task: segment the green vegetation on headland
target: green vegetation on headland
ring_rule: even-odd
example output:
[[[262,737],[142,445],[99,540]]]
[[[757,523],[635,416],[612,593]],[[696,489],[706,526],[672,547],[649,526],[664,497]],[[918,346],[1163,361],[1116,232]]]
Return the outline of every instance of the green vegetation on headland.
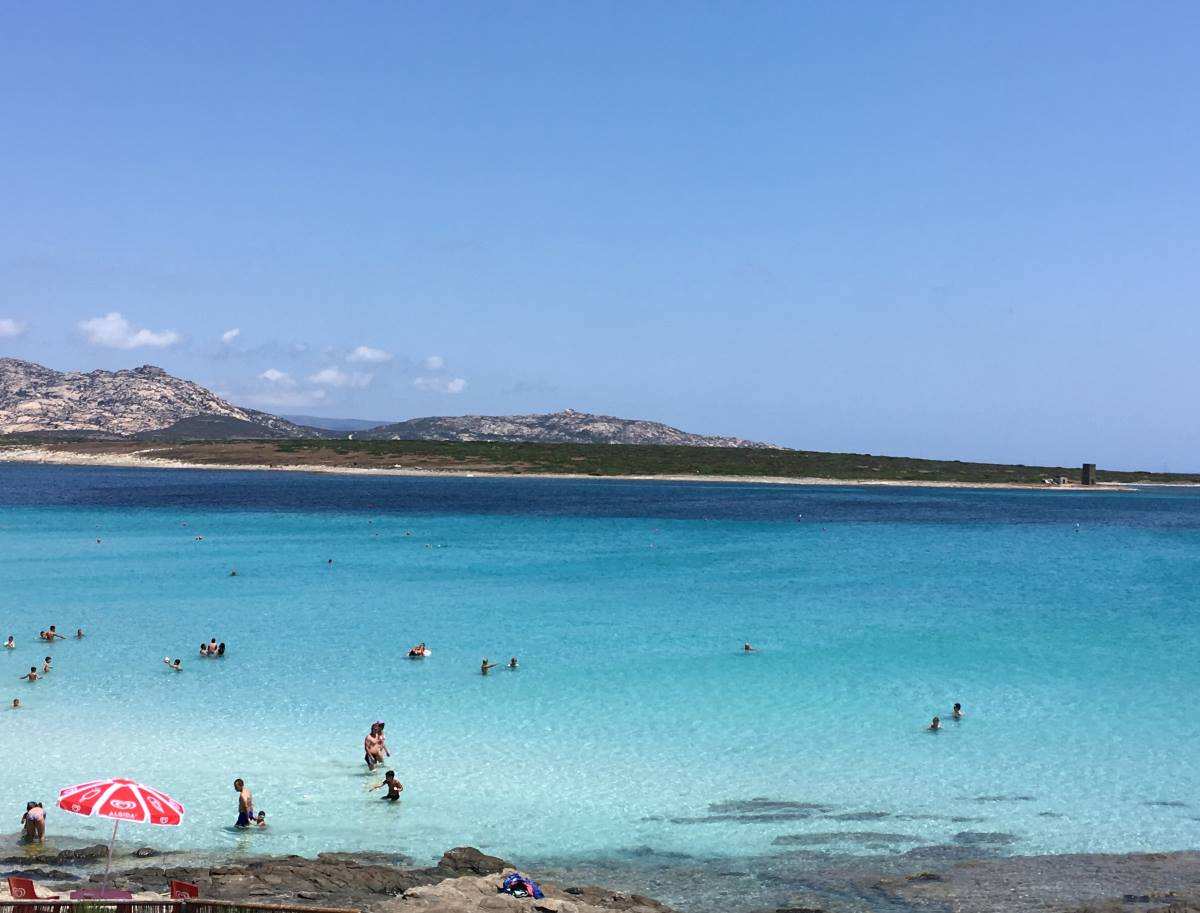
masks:
[[[1080,483],[1081,467],[1029,466],[791,450],[663,445],[417,441],[366,441],[343,439],[224,440],[196,441],[105,441],[13,435],[0,437],[0,460],[6,444],[15,449],[35,448],[52,461],[57,453],[63,461],[126,464],[146,459],[215,466],[260,466],[297,469],[396,470],[483,474],[569,474],[602,477],[634,476],[795,479],[910,483],[1044,485],[1047,479]],[[1100,470],[1099,483],[1200,484],[1200,474]]]
[[[1081,467],[1047,467],[980,463],[809,451],[656,445],[320,440],[289,440],[271,444],[280,455],[304,455],[316,462],[337,465],[382,466],[424,466],[449,470],[623,476],[635,475],[805,478],[926,482],[1042,484],[1044,479],[1065,477],[1077,483]],[[1098,476],[1101,482],[1200,482],[1200,474],[1175,474],[1100,470]]]

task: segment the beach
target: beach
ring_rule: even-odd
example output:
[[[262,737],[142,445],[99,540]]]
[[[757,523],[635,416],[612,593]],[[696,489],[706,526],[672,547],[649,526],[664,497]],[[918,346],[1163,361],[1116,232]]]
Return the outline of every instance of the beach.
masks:
[[[1200,634],[1188,600],[1197,568],[1200,500],[1192,489],[1149,490],[1126,498],[1047,498],[1034,491],[868,486],[786,486],[585,479],[461,478],[2,463],[0,467],[0,546],[5,550],[3,622],[18,641],[0,660],[23,709],[0,714],[8,757],[0,788],[15,806],[94,776],[127,775],[168,790],[188,808],[184,827],[121,834],[192,861],[389,852],[430,867],[449,846],[472,845],[564,883],[595,883],[656,898],[679,910],[772,909],[822,872],[853,871],[856,879],[910,876],[975,859],[1038,859],[1183,851],[1196,846],[1197,720],[1176,712],[1200,686],[1192,659]],[[372,720],[387,720],[392,765],[407,788],[398,808],[379,801],[362,759],[362,738]],[[233,777],[244,777],[271,823],[261,833],[236,832]],[[108,827],[50,809],[49,839],[102,843]],[[32,685],[15,676],[49,651],[55,671]],[[34,635],[50,624],[87,635],[46,648]],[[197,646],[213,637],[230,645],[224,659],[199,658]],[[478,675],[481,656],[521,666]],[[425,640],[430,658],[406,660],[408,647]],[[947,722],[940,734],[923,731],[935,712]],[[162,667],[162,656],[182,657],[181,674]],[[966,718],[949,720],[951,702],[963,701]]]

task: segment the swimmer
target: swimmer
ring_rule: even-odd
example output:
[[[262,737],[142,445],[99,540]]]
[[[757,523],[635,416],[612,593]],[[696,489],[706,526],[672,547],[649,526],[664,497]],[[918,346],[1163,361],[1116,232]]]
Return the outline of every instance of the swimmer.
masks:
[[[258,811],[257,815],[253,820],[253,824],[258,828],[265,828],[267,825],[265,813],[264,811]]]
[[[56,632],[56,625],[51,625],[46,633],[47,633],[47,640],[62,639],[67,639],[62,635]]]
[[[51,671],[52,657],[46,656],[43,663],[42,674],[44,675]]]
[[[36,666],[31,666],[30,671],[26,674],[19,677],[21,679],[26,679],[31,682],[37,681],[38,677]]]
[[[168,657],[164,657],[162,661],[165,664],[174,671],[178,672],[183,670],[182,669],[181,659],[177,658],[173,661]]]
[[[15,641],[13,635],[9,635],[4,645],[5,648],[10,649],[15,649]]]
[[[388,770],[385,775],[383,780],[370,788],[369,791],[373,791],[387,786],[387,792],[382,798],[387,801],[397,802],[400,797],[400,793],[404,790],[404,786],[395,777],[394,771]]]
[[[199,536],[196,536],[194,541],[203,541],[203,536],[197,535]]]
[[[238,573],[236,569],[231,569],[228,576],[233,577],[239,576],[238,575]]]
[[[743,651],[747,653],[752,652],[756,652],[756,648],[753,647],[749,642],[745,642],[743,647]]]
[[[508,668],[514,670],[518,668],[518,659],[514,656],[509,659]]]
[[[85,635],[82,628],[78,628],[75,635],[76,639],[83,639]]]
[[[327,558],[327,565],[332,566],[333,562],[333,558],[329,558],[328,560]]]
[[[12,710],[20,709],[21,707],[20,698],[14,698],[11,705]]]
[[[207,650],[209,654],[215,656],[217,653],[218,647],[218,643],[215,637],[210,640],[208,645]]]
[[[216,656],[219,658],[223,657],[225,653],[226,647],[225,643],[222,642],[218,644]]]
[[[206,644],[202,642],[200,646],[199,653],[201,657],[206,657],[208,654],[208,649]]]
[[[481,674],[486,676],[492,668],[495,668],[497,664],[490,664],[488,660],[485,656],[482,661],[481,666]]]
[[[411,658],[423,658],[428,655],[428,650],[424,641],[411,648],[407,655]]]
[[[952,713],[953,719],[957,721],[962,719],[964,714],[961,707],[961,703],[956,702],[953,706]]]
[[[940,718],[938,716],[934,716],[927,730],[931,732],[936,732],[940,730],[941,726]]]

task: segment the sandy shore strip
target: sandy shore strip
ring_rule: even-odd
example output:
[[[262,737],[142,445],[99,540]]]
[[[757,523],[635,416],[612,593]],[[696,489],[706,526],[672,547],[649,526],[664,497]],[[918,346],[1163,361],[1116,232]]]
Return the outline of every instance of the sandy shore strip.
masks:
[[[127,453],[89,453],[22,445],[0,446],[0,462],[128,468],[324,473],[366,476],[399,476],[429,478],[523,478],[655,481],[752,484],[938,488],[955,489],[1007,489],[1045,491],[1109,492],[1138,490],[1126,484],[1102,482],[1092,487],[1076,484],[1052,485],[1025,483],[860,479],[839,479],[808,477],[742,476],[669,474],[665,475],[600,475],[577,473],[517,473],[497,471],[426,469],[397,466],[392,468],[309,465],[283,465],[189,462],[156,456],[160,449],[151,447]]]

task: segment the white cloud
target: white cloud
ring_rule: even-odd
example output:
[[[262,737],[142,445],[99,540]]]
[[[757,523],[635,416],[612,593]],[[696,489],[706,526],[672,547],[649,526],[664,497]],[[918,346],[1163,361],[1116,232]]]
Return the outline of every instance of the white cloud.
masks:
[[[0,338],[13,338],[21,335],[25,332],[26,326],[24,323],[10,318],[0,318]]]
[[[91,344],[110,348],[129,349],[144,347],[165,347],[173,345],[181,340],[181,335],[174,330],[154,331],[144,328],[135,328],[118,312],[111,312],[103,316],[82,321],[77,325]]]
[[[455,394],[460,393],[467,387],[467,381],[462,378],[418,377],[414,379],[413,384],[417,389],[428,392],[434,392],[446,394]]]
[[[433,371],[442,369],[445,365],[445,361],[443,357],[438,355],[431,355],[423,359],[422,366],[427,370]]]
[[[359,363],[379,363],[389,361],[394,357],[389,352],[376,348],[364,345],[360,345],[351,352],[347,357],[347,361]]]
[[[293,386],[295,382],[291,376],[287,373],[274,368],[269,368],[260,374],[259,378],[273,384],[284,386]]]
[[[373,376],[369,374],[343,372],[335,367],[327,367],[309,376],[308,380],[317,384],[336,387],[365,387],[370,384]]]
[[[231,344],[240,334],[240,328],[232,328],[221,334],[221,341],[225,344]]]

